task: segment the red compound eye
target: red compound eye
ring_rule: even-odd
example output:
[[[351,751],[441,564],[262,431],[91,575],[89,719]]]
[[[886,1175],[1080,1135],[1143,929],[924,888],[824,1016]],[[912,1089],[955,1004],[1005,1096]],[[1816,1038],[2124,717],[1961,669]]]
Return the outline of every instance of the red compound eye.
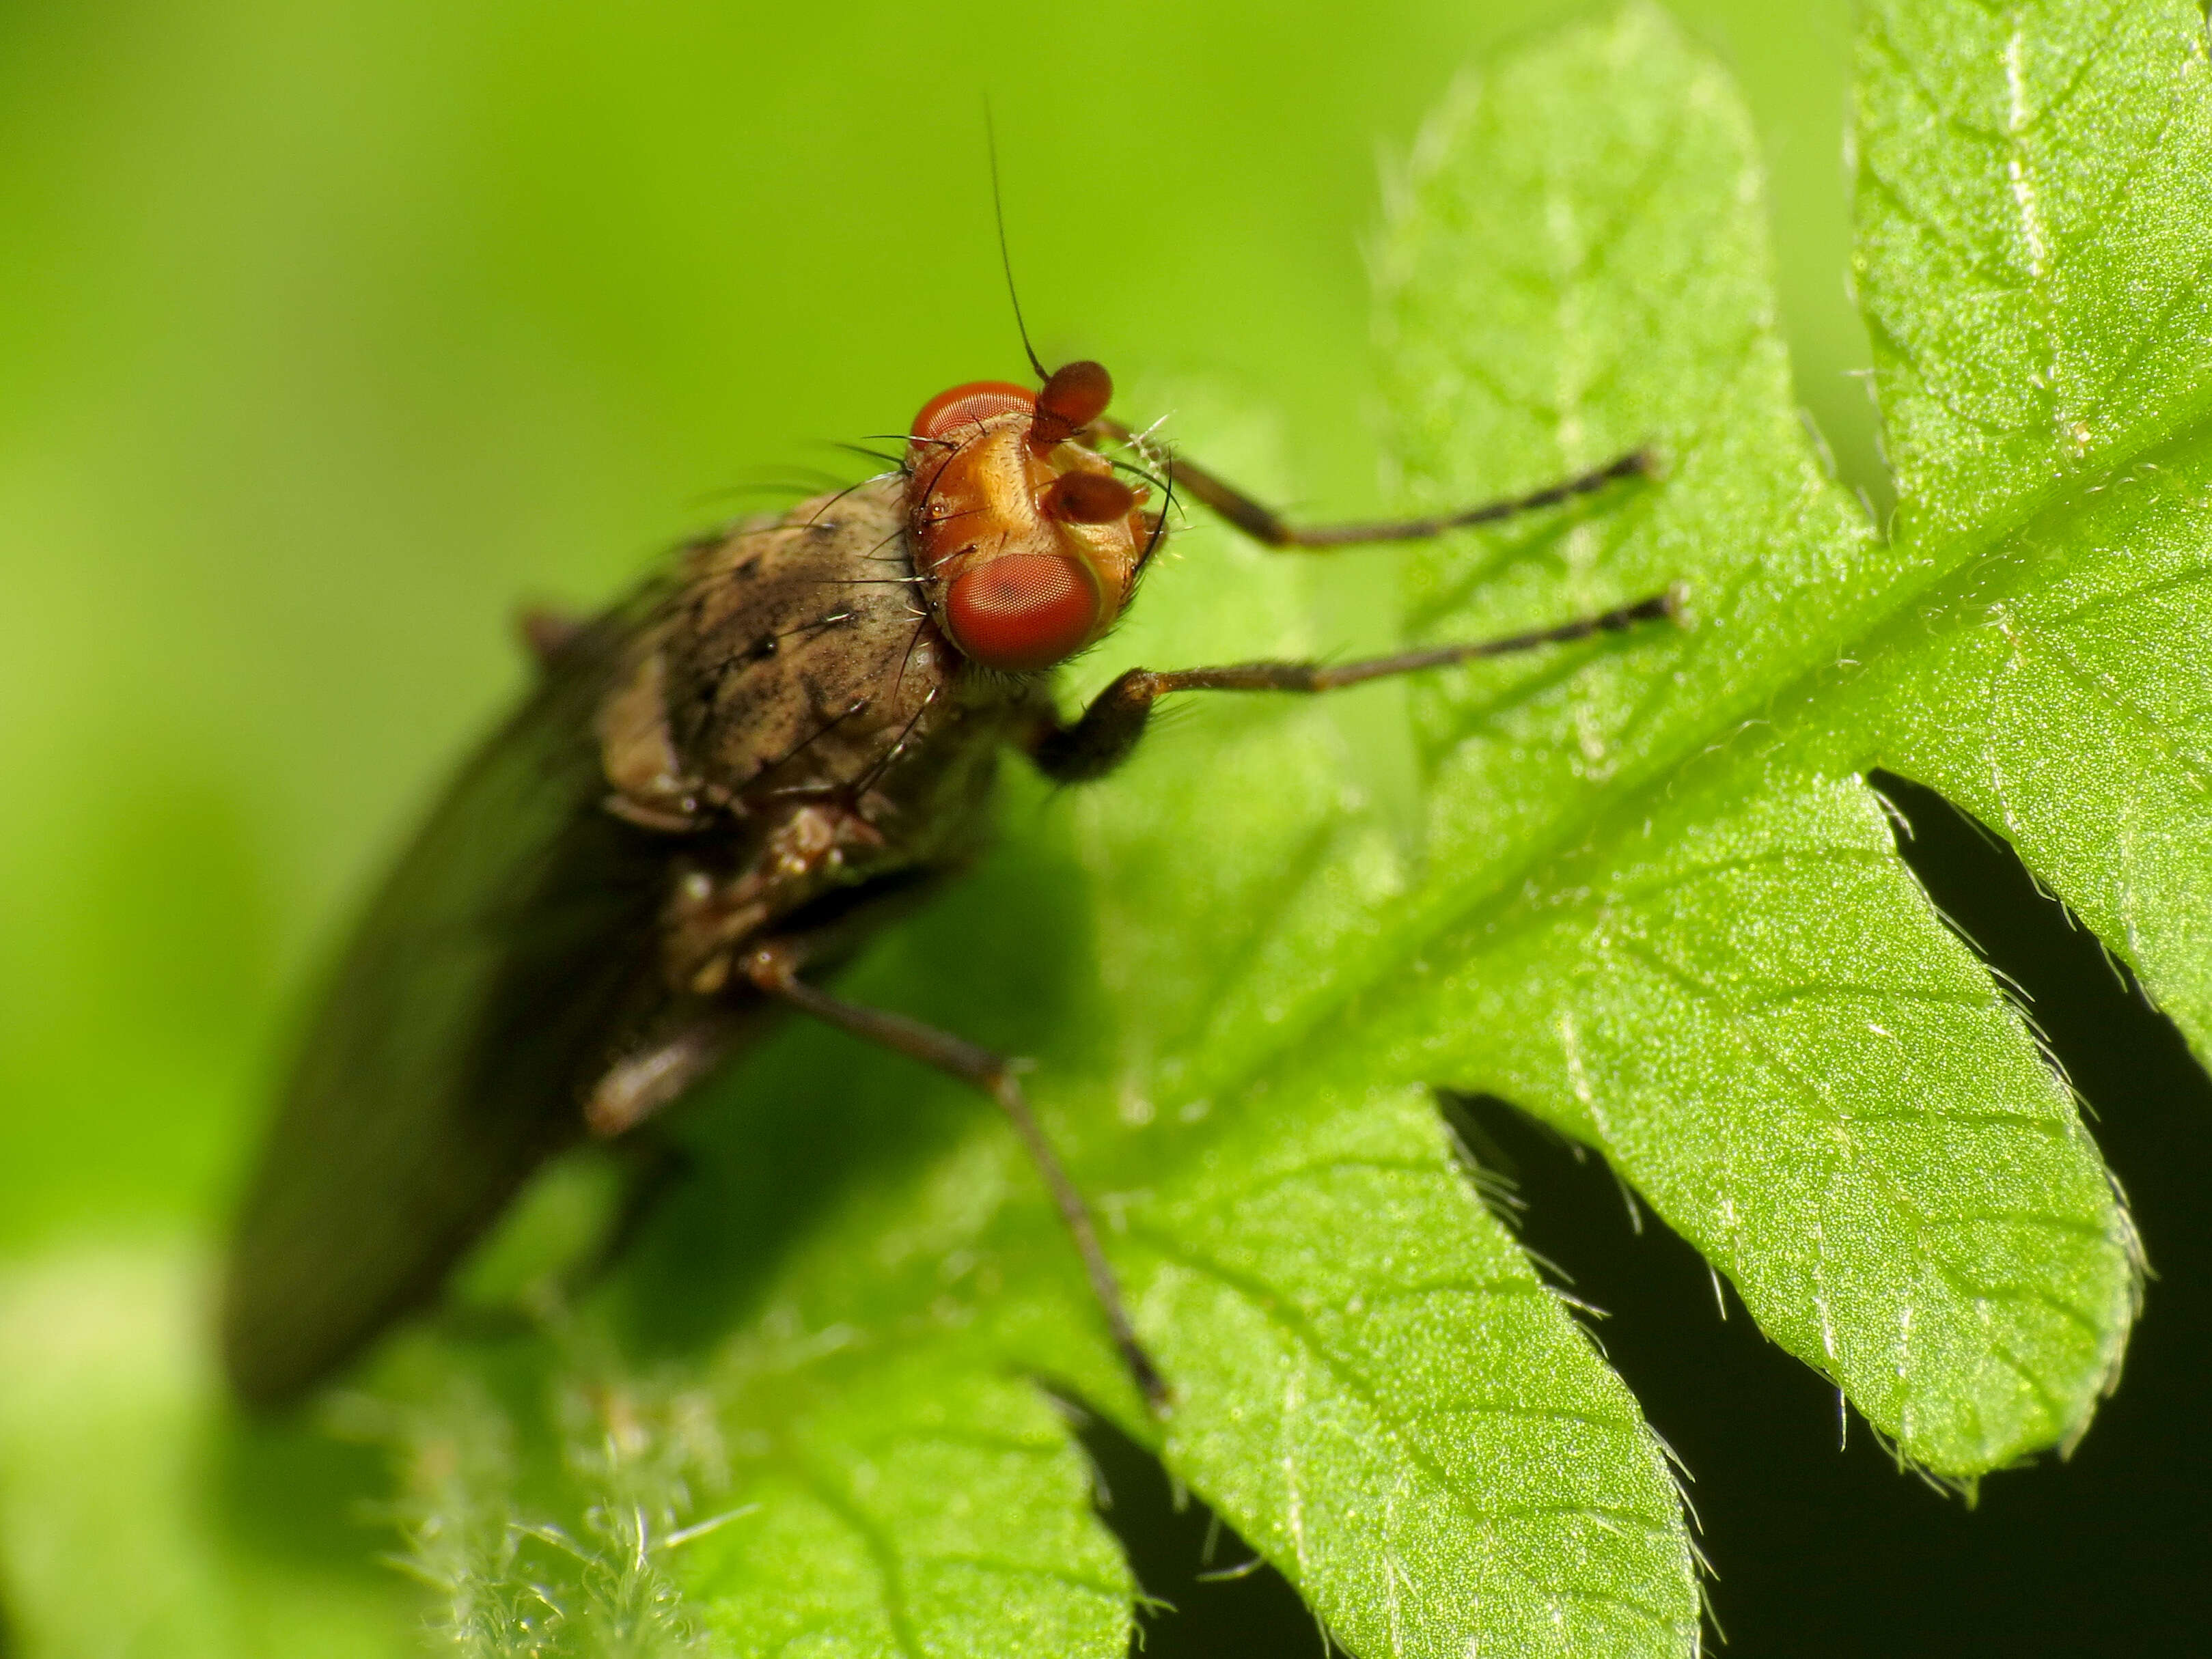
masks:
[[[1013,383],[985,381],[963,384],[945,390],[929,400],[918,413],[909,431],[917,439],[960,436],[958,429],[994,416],[1018,411],[1030,412],[1036,408],[1036,394]]]
[[[1012,672],[1032,672],[1053,666],[1073,653],[1088,637],[1097,618],[1097,594],[1084,568],[1076,560],[1052,554],[1010,554],[971,568],[951,582],[945,600],[945,621],[959,650],[981,665]]]

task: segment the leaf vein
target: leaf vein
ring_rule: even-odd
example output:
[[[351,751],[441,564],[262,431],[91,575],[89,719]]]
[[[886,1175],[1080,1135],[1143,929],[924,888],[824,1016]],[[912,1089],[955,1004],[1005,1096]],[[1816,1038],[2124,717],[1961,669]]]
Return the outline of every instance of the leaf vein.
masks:
[[[1496,1510],[1480,1504],[1450,1476],[1434,1453],[1408,1432],[1413,1423],[1346,1357],[1337,1353],[1316,1326],[1272,1287],[1154,1230],[1132,1228],[1131,1231],[1167,1259],[1231,1291],[1315,1358],[1393,1439],[1407,1459],[1479,1528],[1489,1528],[1495,1515],[1505,1512],[1506,1505]],[[1565,1505],[1561,1514],[1588,1513],[1590,1505]],[[1620,1432],[1634,1435],[1635,1430],[1625,1426]]]

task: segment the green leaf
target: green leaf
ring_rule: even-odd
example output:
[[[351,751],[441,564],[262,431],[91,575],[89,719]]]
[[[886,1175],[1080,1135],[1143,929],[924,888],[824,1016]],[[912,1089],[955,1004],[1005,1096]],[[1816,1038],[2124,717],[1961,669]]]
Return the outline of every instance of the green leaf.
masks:
[[[1381,1065],[1513,1099],[1597,1146],[1735,1285],[1769,1334],[1831,1376],[1908,1458],[1967,1476],[2076,1432],[2117,1364],[2134,1289],[2127,1227],[2064,1090],[1969,954],[1946,933],[1902,866],[1856,771],[1873,758],[1879,728],[1833,710],[1839,672],[1893,605],[1905,550],[1881,547],[1821,470],[1790,409],[1756,220],[1751,137],[1717,71],[1694,60],[1650,9],[1628,10],[1567,75],[1510,69],[1434,126],[1394,263],[1402,450],[1423,498],[1467,499],[1573,470],[1657,436],[1675,476],[1635,507],[1503,548],[1479,586],[1445,554],[1420,561],[1415,587],[1426,632],[1476,637],[1559,612],[1562,587],[1585,604],[1687,579],[1693,625],[1662,673],[1628,654],[1565,678],[1551,665],[1507,665],[1417,694],[1439,844],[1500,848],[1431,887],[1440,969],[1428,999],[1395,1009]],[[1532,772],[1551,775],[1548,820],[1534,823]],[[1577,124],[1572,112],[1604,103],[1608,122]],[[1779,735],[1786,720],[1828,751]]]
[[[624,1377],[592,1342],[579,1338],[560,1350],[566,1383],[546,1415],[526,1408],[510,1417],[486,1387],[418,1362],[391,1401],[353,1401],[353,1431],[404,1447],[400,1516],[408,1549],[399,1564],[438,1594],[434,1625],[458,1651],[472,1656],[618,1653],[648,1659],[721,1650],[713,1637],[747,1652],[1103,1654],[1125,1650],[1133,1587],[1118,1553],[1091,1520],[1085,1467],[1044,1398],[1022,1382],[979,1375],[969,1358],[912,1345],[894,1357],[873,1349],[860,1367],[836,1362],[852,1332],[800,1340],[769,1333],[727,1355],[711,1377],[676,1386]],[[559,1476],[551,1489],[515,1490],[533,1455]]]
[[[572,1338],[492,1412],[514,1444],[453,1513],[507,1516],[485,1538],[559,1539],[571,1563],[550,1650],[635,1651],[638,1630],[731,1652],[1118,1653],[1127,1586],[1033,1378],[1110,1412],[1282,1570],[1355,1654],[1686,1654],[1698,1645],[1692,1554],[1662,1455],[1629,1395],[1455,1164],[1430,1091],[1492,1091],[1595,1147],[1735,1285],[1764,1331],[1832,1379],[1906,1461],[1962,1480],[2078,1437],[2117,1370],[2137,1290],[2133,1235],[2069,1096],[2020,1014],[1911,881],[1865,772],[1882,764],[1934,783],[2002,829],[2199,1040],[2206,1037],[2208,700],[2195,664],[2212,457],[2197,430],[2204,40],[2194,8],[1874,10],[1861,85],[1862,289],[1875,331],[1905,533],[1884,541],[1831,478],[1796,414],[1776,326],[1751,131],[1726,77],[1646,3],[1556,36],[1461,84],[1422,137],[1381,253],[1389,408],[1407,496],[1435,507],[1522,490],[1650,444],[1665,478],[1405,560],[1406,632],[1425,641],[1504,634],[1685,583],[1686,622],[1318,700],[1197,698],[1108,784],[1065,795],[1014,782],[1003,850],[964,888],[870,957],[844,988],[1036,1061],[1039,1111],[1103,1216],[1140,1325],[1180,1396],[1156,1425],[1119,1371],[1051,1210],[1005,1129],[961,1090],[825,1031],[787,1031],[690,1121],[695,1169],[622,1285],[619,1360]],[[1340,642],[1340,576],[1193,528],[1075,692],[1124,667],[1315,653]],[[1176,399],[1177,441],[1279,498],[1292,494],[1263,436],[1188,389]],[[549,1559],[488,1543],[440,1581],[501,1606]],[[419,1466],[441,1441],[434,1413],[393,1430]],[[1388,556],[1344,555],[1371,582]]]
[[[2021,524],[2031,510],[2201,423],[2212,403],[2203,366],[2212,338],[2212,253],[2200,232],[2212,216],[2212,127],[2203,12],[2192,0],[2050,0],[1992,9],[1960,0],[1919,5],[1891,0],[1869,7],[1858,77],[1859,289],[1873,340],[1887,440],[1907,522],[1963,550]]]
[[[145,1653],[188,1659],[289,1659],[304,1653],[370,1659],[406,1651],[415,1617],[400,1583],[369,1561],[381,1534],[343,1517],[349,1498],[374,1472],[305,1430],[247,1426],[234,1422],[200,1332],[213,1274],[202,1249],[145,1240],[56,1249],[35,1262],[0,1267],[0,1557],[8,1565],[0,1651],[13,1656]],[[323,1528],[300,1525],[300,1509],[318,1499],[331,1518]]]
[[[2212,817],[2206,799],[2211,716],[2203,671],[2212,343],[2212,118],[2203,15],[2189,0],[2136,5],[2014,7],[2003,24],[1969,8],[1879,7],[1869,20],[1861,93],[1862,286],[1871,313],[1916,290],[1937,323],[1878,337],[1877,368],[1897,449],[1908,455],[1950,445],[1970,420],[1982,434],[1905,472],[1914,554],[1935,579],[1869,665],[1863,717],[1883,728],[1881,761],[1936,786],[2010,837],[2031,866],[2133,969],[2203,1056],[2212,1041]],[[2014,408],[1976,403],[1964,387],[1975,361],[2002,351],[2033,393]],[[1923,32],[1940,15],[1954,43],[1933,51]],[[1964,337],[1949,319],[1985,313],[1990,325]]]

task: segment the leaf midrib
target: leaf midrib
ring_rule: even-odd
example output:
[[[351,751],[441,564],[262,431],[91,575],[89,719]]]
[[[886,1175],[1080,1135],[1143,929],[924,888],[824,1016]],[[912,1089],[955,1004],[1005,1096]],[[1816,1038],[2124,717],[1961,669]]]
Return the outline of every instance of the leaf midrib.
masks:
[[[1389,944],[1339,965],[1327,989],[1301,1005],[1299,1024],[1278,1044],[1221,1072],[1191,1065],[1175,1091],[1176,1099],[1219,1098],[1285,1070],[1304,1055],[1326,1053],[1363,1024],[1361,1006],[1391,985],[1419,982],[1413,967],[1448,936],[1471,935],[1525,902],[1542,869],[1601,839],[1608,825],[1638,821],[1640,805],[1658,803],[1686,761],[1747,725],[1761,709],[1798,705],[1797,712],[1776,726],[1771,748],[1798,748],[1825,771],[1863,773],[1882,763],[1889,733],[1875,727],[1839,735],[1833,717],[1839,702],[1847,709],[1856,686],[1833,678],[1838,659],[1869,663],[1895,650],[1908,658],[1927,634],[1922,614],[1943,589],[1962,590],[2015,542],[2038,541],[2118,477],[2188,450],[2212,451],[2212,385],[2186,419],[2175,421],[2094,472],[2063,477],[1980,533],[1923,543],[1908,537],[1885,542],[1869,538],[1861,544],[1879,556],[1867,565],[1887,580],[1851,609],[1856,621],[1826,637],[1832,647],[1742,689],[1706,721],[1684,721],[1674,738],[1642,754],[1607,781],[1593,785],[1514,855],[1489,861],[1469,882],[1430,881],[1411,890],[1385,911],[1375,931]],[[1820,738],[1842,736],[1843,747],[1816,757],[1808,751]],[[1841,489],[1824,470],[1827,495]]]

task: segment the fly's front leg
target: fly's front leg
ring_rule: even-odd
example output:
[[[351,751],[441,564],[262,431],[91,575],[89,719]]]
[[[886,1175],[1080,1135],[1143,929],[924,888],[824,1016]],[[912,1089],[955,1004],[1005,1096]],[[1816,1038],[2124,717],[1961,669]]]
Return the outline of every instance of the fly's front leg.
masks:
[[[1170,476],[1176,489],[1206,504],[1229,523],[1265,545],[1279,550],[1323,550],[1353,545],[1428,539],[1453,530],[1494,522],[1558,505],[1601,489],[1619,479],[1654,475],[1659,468],[1656,453],[1647,448],[1630,452],[1599,467],[1522,495],[1489,501],[1445,514],[1413,519],[1310,526],[1291,526],[1275,511],[1208,470],[1179,454],[1173,457]],[[1140,447],[1133,434],[1120,422],[1102,416],[1094,428],[1127,445]]]
[[[1006,1058],[903,1016],[844,1001],[800,979],[805,952],[790,941],[774,941],[756,947],[740,963],[741,972],[760,990],[815,1018],[922,1062],[988,1094],[1006,1113],[1042,1175],[1075,1245],[1126,1366],[1155,1413],[1164,1414],[1171,1401],[1165,1380],[1134,1333],[1118,1278],[1103,1252],[1090,1209],[1038,1124]]]
[[[1128,670],[1109,684],[1072,724],[1042,723],[1029,744],[1031,758],[1046,777],[1062,783],[1085,782],[1103,775],[1124,761],[1143,734],[1153,702],[1164,694],[1193,690],[1323,692],[1383,678],[1566,642],[1677,616],[1684,596],[1680,585],[1647,599],[1543,629],[1490,641],[1426,647],[1335,664],[1300,661],[1264,661],[1176,671]]]

